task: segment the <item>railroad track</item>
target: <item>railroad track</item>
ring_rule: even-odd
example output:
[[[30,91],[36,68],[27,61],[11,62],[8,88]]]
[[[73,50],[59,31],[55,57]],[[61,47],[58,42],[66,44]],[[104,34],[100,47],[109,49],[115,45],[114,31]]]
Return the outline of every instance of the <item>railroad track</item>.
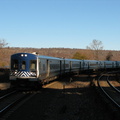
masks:
[[[6,114],[11,114],[9,113],[15,110],[12,110],[16,107],[17,109],[17,106],[21,103],[23,103],[34,95],[36,94],[31,94],[31,92],[24,92],[16,91],[16,90],[11,92],[4,94],[6,95],[0,96],[0,118],[4,118],[8,115]]]
[[[7,93],[1,96],[0,97],[0,101],[2,101],[4,99],[17,92],[18,91],[14,90],[12,91]]]
[[[41,91],[31,90],[25,90],[25,91],[20,89],[19,91],[19,89],[17,90],[8,91],[8,92],[1,95],[0,96],[0,120],[3,119],[7,118],[8,116],[23,104],[32,97],[36,94],[40,92]],[[53,82],[49,83],[51,84],[47,84],[42,87],[42,88],[46,88],[53,84],[56,84]]]
[[[102,92],[103,93],[104,93],[107,98],[115,107],[116,108],[120,110],[120,90],[118,88],[120,87],[120,83],[118,83],[115,79],[115,73],[105,73],[107,74],[103,74],[98,78],[97,82],[98,86]]]

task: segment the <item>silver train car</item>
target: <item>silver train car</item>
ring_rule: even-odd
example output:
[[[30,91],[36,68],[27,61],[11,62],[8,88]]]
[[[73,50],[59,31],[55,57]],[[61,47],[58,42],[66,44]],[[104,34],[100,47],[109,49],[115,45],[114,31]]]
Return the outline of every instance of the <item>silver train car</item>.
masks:
[[[78,74],[82,72],[83,71],[93,71],[97,70],[106,69],[120,68],[120,62],[118,61],[106,61],[88,60],[84,60],[68,59],[60,58],[45,56],[40,56],[36,54],[28,53],[18,53],[11,55],[10,79],[11,83],[11,84],[28,85],[33,85],[33,86],[39,83],[39,84],[43,84],[46,82],[48,82],[57,78],[63,75],[70,74],[68,75],[74,74]]]

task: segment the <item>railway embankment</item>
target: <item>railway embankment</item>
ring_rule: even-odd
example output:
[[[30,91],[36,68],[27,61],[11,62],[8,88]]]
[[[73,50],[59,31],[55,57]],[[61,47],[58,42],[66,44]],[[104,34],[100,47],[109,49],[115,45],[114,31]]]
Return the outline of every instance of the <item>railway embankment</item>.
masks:
[[[0,83],[7,82],[9,82],[9,69],[5,68],[7,69],[3,68],[0,68]]]
[[[8,89],[10,87],[9,78],[9,69],[4,69],[0,68],[0,90],[4,90]],[[0,92],[1,94],[1,91]]]
[[[98,95],[94,86],[94,82],[95,76],[79,75],[81,76],[75,76],[71,78],[63,78],[58,81],[55,81],[45,86],[44,87],[44,88],[39,91],[35,91],[38,93],[34,95],[34,96],[19,107],[19,108],[12,112],[12,114],[6,119],[9,120],[32,120],[36,119],[47,120],[93,120],[112,120],[116,119],[111,115],[109,110],[107,109],[106,104],[102,101]]]

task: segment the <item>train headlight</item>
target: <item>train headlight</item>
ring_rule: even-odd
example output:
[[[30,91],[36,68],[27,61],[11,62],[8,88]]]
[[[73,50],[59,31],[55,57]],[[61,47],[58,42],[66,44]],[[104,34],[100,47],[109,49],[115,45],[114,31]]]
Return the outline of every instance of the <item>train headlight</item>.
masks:
[[[25,54],[25,57],[27,57],[27,54]]]
[[[21,57],[27,57],[27,54],[21,54]]]
[[[14,73],[15,74],[17,74],[16,70]]]

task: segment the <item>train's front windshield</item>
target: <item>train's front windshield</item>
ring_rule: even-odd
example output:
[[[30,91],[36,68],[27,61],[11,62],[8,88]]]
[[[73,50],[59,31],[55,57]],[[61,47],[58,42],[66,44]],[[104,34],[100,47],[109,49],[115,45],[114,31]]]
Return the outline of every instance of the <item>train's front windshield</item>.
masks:
[[[11,69],[16,70],[17,68],[17,71],[19,67],[18,62],[18,61],[19,60],[15,59],[11,61]]]
[[[22,65],[19,65],[19,61],[17,59],[13,59],[11,62],[11,69],[14,70],[19,70],[17,69],[25,70],[26,68],[26,61],[22,61],[21,64]]]
[[[32,72],[36,72],[37,68],[37,60],[30,60],[30,61],[28,64],[26,60],[24,60],[12,59],[11,62],[11,70],[30,70]],[[29,64],[29,68],[28,66]]]
[[[30,63],[30,71],[32,72],[36,71],[36,65],[37,61],[35,60],[31,60]]]

